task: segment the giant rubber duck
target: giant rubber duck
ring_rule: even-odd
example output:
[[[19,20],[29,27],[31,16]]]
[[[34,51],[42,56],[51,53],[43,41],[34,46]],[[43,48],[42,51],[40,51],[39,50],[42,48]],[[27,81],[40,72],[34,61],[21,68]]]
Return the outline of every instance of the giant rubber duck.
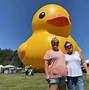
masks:
[[[69,14],[68,13],[64,8],[58,5],[54,4],[50,4],[46,5],[39,9],[34,16],[32,20],[32,36],[25,42],[20,45],[18,49],[18,55],[22,61],[24,63],[22,64],[28,65],[32,65],[34,66],[36,71],[39,72],[44,72],[44,62],[43,57],[46,51],[51,48],[51,39],[55,37],[59,39],[59,47],[64,53],[66,52],[64,48],[64,43],[67,41],[71,42],[73,44],[74,50],[76,50],[81,51],[81,50],[74,40],[70,35],[72,25]]]

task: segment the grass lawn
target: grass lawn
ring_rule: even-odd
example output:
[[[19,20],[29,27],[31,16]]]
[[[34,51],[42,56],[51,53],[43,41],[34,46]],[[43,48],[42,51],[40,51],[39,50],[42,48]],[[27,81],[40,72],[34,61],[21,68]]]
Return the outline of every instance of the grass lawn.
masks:
[[[23,74],[10,74],[6,75],[4,74],[0,74],[0,90],[49,90],[47,82],[45,80],[45,74],[43,73],[35,73],[35,75],[33,76],[26,76]],[[89,90],[89,78],[88,80],[85,76],[85,73],[84,75],[85,89],[85,90]]]

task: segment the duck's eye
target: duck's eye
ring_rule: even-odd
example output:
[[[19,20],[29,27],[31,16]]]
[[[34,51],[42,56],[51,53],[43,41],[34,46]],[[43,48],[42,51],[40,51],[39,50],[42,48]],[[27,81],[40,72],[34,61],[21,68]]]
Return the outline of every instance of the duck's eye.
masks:
[[[42,19],[45,15],[45,13],[43,11],[41,14],[40,12],[39,18]]]

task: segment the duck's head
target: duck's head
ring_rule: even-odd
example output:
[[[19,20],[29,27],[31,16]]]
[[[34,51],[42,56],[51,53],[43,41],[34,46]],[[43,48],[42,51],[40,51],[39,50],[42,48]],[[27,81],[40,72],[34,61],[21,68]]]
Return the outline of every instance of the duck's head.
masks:
[[[46,5],[39,9],[36,13],[33,18],[32,23],[33,32],[40,30],[47,30],[49,33],[62,36],[66,37],[70,34],[72,23],[71,25],[70,17],[67,11],[62,7],[58,5],[54,4],[48,4],[50,5]]]

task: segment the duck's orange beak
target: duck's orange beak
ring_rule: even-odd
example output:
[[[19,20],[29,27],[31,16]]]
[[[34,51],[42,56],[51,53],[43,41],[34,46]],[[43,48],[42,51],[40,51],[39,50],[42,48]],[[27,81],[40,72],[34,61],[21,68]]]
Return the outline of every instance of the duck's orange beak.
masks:
[[[62,26],[60,27],[65,26],[69,24],[68,18],[62,15],[58,15],[60,14],[57,15],[54,17],[47,20],[47,22],[55,26]]]

